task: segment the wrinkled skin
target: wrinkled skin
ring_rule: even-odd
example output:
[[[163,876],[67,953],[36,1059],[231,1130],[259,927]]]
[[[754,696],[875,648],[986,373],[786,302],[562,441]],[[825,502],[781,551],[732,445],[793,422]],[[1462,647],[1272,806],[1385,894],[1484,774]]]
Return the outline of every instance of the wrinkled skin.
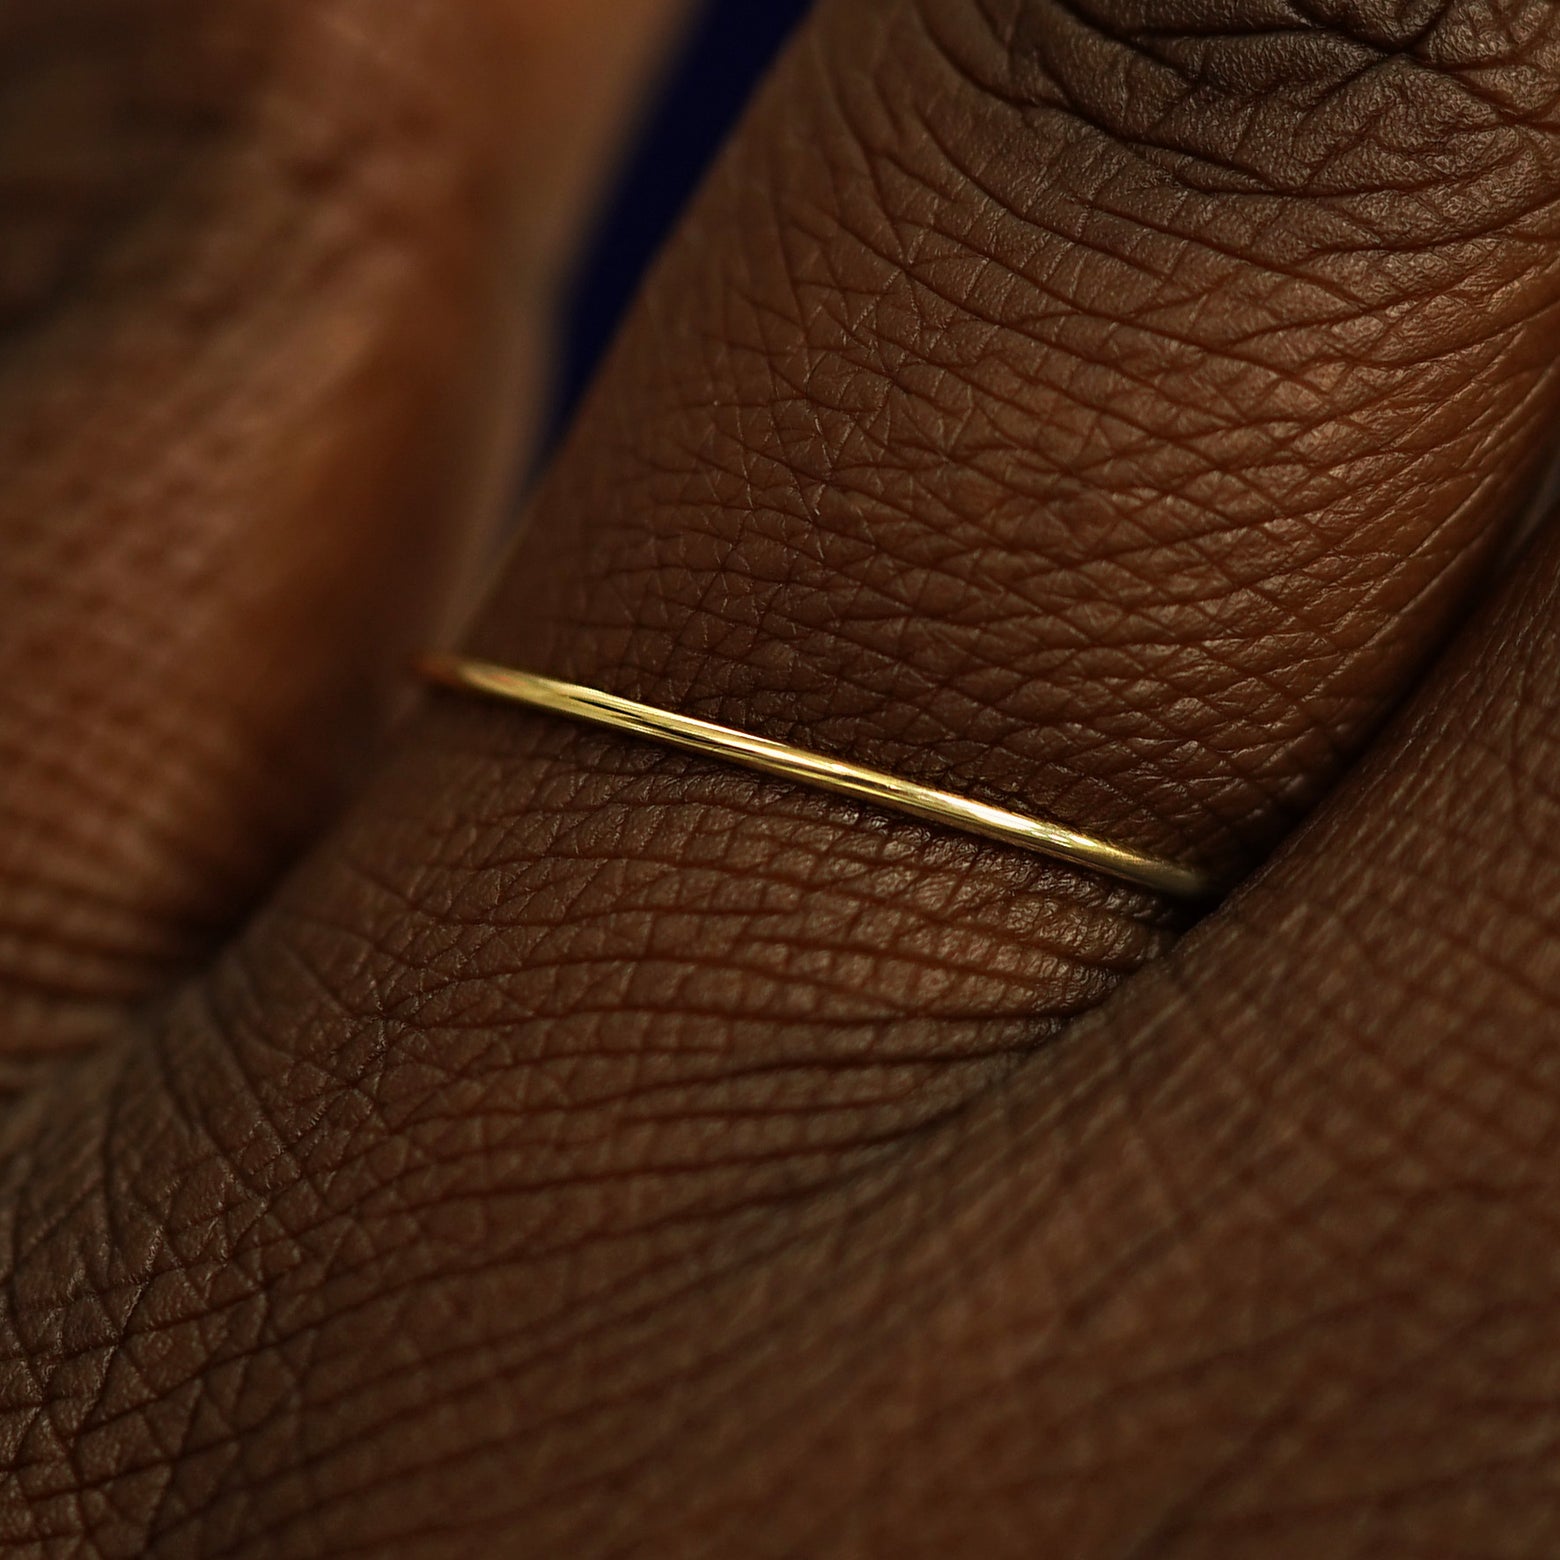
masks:
[[[362,783],[376,700],[406,645],[446,621],[516,420],[530,324],[493,313],[516,240],[543,277],[589,158],[542,187],[538,145],[589,144],[634,49],[578,7],[343,0],[80,4],[45,48],[22,5],[0,6],[0,37],[20,81],[135,58],[116,108],[145,133],[131,156],[60,87],[80,162],[23,179],[25,128],[0,127],[0,168],[35,258],[7,279],[0,524],[0,959],[12,1093],[0,1131],[0,1536],[12,1552],[101,1555],[1552,1556],[1560,1546],[1560,795],[1560,540],[1544,533],[1498,568],[1551,455],[1560,274],[1560,10],[1529,0],[822,0],[659,269],[465,644],[490,654],[1045,812],[1216,869],[1241,886],[1199,925],[1140,892],[823,797],[517,712],[436,698]]]

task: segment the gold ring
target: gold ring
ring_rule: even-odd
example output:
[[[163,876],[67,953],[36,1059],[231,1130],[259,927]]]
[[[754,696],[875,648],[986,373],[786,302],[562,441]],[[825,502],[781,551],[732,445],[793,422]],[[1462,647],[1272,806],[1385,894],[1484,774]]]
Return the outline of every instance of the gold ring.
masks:
[[[823,791],[867,801],[929,823],[975,834],[1187,900],[1207,900],[1215,887],[1200,871],[1127,848],[1053,822],[954,794],[852,763],[582,686],[454,655],[434,654],[418,661],[420,674],[437,685],[522,705],[654,741],[701,756],[726,761]]]

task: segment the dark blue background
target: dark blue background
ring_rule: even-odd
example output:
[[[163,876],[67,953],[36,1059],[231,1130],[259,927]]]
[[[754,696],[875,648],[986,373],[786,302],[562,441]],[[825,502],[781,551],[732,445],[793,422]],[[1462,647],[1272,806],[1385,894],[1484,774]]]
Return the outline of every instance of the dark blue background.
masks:
[[[565,349],[554,397],[550,445],[567,424],[648,264],[783,41],[810,6],[810,0],[706,0],[685,45],[663,85],[632,154],[621,172],[586,251],[565,311]]]

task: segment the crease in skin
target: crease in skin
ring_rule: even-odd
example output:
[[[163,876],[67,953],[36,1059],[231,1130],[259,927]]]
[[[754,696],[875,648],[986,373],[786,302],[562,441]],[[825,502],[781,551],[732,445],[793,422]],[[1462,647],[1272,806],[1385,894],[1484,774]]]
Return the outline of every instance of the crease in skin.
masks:
[[[928,5],[928,30],[957,71],[979,73],[982,83],[1021,110],[1063,109],[1188,187],[1240,208],[1242,197],[1338,201],[1363,209],[1374,196],[1402,221],[1405,195],[1437,189],[1475,213],[1505,163],[1553,162],[1553,152],[1523,140],[1525,131],[1551,142],[1557,96],[1552,62],[1557,45],[1554,15],[1543,0],[1515,0],[1509,47],[1497,40],[1499,31],[1433,21],[1418,39],[1399,48],[1372,43],[1358,6],[1344,7],[1358,25],[1325,26],[1298,18],[1295,26],[1267,32],[1230,29],[1200,35],[1190,17],[1151,9],[1159,24],[1146,38],[1121,7],[985,1],[986,25],[1001,48],[980,50],[962,23],[974,0]],[[1424,226],[1426,242],[1452,242],[1463,226],[1454,206]],[[1523,180],[1508,183],[1517,199]]]

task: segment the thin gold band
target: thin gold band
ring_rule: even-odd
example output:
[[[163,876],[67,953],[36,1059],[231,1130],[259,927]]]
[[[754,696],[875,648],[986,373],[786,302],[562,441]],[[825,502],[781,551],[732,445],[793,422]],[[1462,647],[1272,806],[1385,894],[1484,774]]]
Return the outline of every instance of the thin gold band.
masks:
[[[436,654],[422,658],[418,668],[429,681],[451,689],[475,693],[616,730],[839,795],[870,802],[927,822],[979,835],[1035,853],[1085,867],[1183,899],[1205,900],[1214,887],[1201,872],[1129,849],[1061,825],[913,782],[856,764],[636,702],[601,691],[454,655]]]

